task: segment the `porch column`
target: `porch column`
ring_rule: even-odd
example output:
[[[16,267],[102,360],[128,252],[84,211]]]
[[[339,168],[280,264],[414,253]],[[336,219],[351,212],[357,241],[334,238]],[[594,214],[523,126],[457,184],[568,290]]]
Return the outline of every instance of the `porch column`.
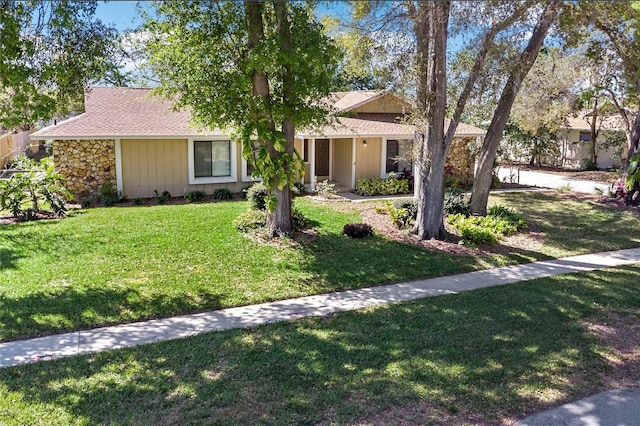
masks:
[[[381,157],[380,172],[380,176],[381,178],[385,178],[387,177],[386,168],[387,146],[387,138],[383,136],[381,144]]]
[[[115,155],[116,187],[118,192],[122,193],[123,191],[122,161],[121,139],[115,139]]]
[[[333,155],[334,157],[333,149],[334,141],[333,139],[329,139],[329,181],[333,181],[333,176],[332,171],[333,173]]]
[[[351,189],[355,189],[356,185],[356,139],[354,136],[352,139],[352,168],[351,185]]]
[[[315,180],[315,138],[311,138],[309,144],[309,155],[308,155],[310,167],[310,175],[309,179],[310,185],[310,190],[314,192],[316,183]]]

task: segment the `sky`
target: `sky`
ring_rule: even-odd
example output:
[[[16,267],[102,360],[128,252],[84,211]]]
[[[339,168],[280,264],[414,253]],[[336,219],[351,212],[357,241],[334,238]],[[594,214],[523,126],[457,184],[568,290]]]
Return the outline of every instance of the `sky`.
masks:
[[[143,22],[137,9],[138,3],[141,7],[145,7],[145,1],[128,1],[115,0],[111,1],[99,1],[96,12],[96,16],[106,24],[112,24],[120,31],[137,28],[136,27]],[[331,14],[337,14],[348,13],[348,8],[344,2],[335,2],[332,4],[322,2],[318,8],[318,15]]]
[[[134,29],[142,22],[136,4],[141,2],[141,6],[144,6],[144,2],[131,1],[112,1],[104,2],[105,1],[99,3],[96,12],[97,17],[106,24],[113,24],[118,30],[122,31],[128,29]]]

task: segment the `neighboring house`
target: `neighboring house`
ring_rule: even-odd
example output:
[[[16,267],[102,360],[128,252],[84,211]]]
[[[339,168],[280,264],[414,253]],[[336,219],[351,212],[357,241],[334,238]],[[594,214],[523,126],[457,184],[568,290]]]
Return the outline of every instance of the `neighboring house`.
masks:
[[[210,193],[221,186],[237,193],[252,183],[250,167],[242,157],[241,147],[220,130],[198,131],[190,125],[189,111],[173,111],[173,102],[150,95],[150,88],[92,88],[85,96],[85,113],[34,133],[31,139],[53,141],[54,162],[57,170],[66,178],[69,189],[80,197],[96,193],[102,185],[111,181],[126,197],[152,197],[155,191],[181,195],[194,189]],[[306,171],[304,183],[311,187],[314,177],[331,180],[343,188],[353,189],[360,178],[386,177],[390,172],[399,172],[412,166],[408,155],[414,134],[414,127],[397,122],[413,108],[411,103],[388,91],[335,92],[330,99],[336,109],[344,114],[335,125],[314,131],[299,130],[294,145],[304,158]],[[468,142],[476,142],[486,134],[483,130],[460,123],[448,160],[461,183],[473,178],[473,159]]]
[[[567,126],[560,129],[557,134],[560,151],[557,166],[572,168],[583,168],[585,159],[590,159],[591,133],[590,117],[583,112],[576,117],[568,117]],[[611,145],[605,142],[616,132],[624,132],[625,127],[619,114],[611,114],[598,119],[597,126],[599,130],[597,141],[597,169],[618,168],[624,165],[625,161],[624,155],[626,142],[625,138],[619,139],[619,143]]]

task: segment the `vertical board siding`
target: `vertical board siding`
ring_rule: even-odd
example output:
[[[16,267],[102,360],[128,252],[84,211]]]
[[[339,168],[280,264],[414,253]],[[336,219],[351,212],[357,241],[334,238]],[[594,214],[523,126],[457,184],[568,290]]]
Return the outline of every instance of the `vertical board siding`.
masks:
[[[380,177],[382,142],[382,138],[356,138],[356,183],[359,179],[366,178],[373,178]],[[367,147],[364,146],[364,140],[367,140]]]
[[[173,196],[182,196],[188,187],[187,139],[179,139],[139,140],[131,139],[121,140],[122,156],[123,191],[126,196],[132,198],[145,198],[154,196],[154,189],[160,193],[165,190],[169,191]]]
[[[333,173],[333,181],[339,182],[341,186],[351,188],[352,153],[352,138],[347,139],[335,139],[332,141],[333,157],[333,163],[332,167]]]

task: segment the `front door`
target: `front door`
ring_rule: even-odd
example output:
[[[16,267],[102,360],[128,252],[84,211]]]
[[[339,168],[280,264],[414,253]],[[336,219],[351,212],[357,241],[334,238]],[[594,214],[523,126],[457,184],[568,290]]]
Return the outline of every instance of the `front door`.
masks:
[[[324,177],[328,178],[330,173],[329,166],[329,157],[330,159],[329,150],[329,139],[315,139],[315,175],[319,177]]]

